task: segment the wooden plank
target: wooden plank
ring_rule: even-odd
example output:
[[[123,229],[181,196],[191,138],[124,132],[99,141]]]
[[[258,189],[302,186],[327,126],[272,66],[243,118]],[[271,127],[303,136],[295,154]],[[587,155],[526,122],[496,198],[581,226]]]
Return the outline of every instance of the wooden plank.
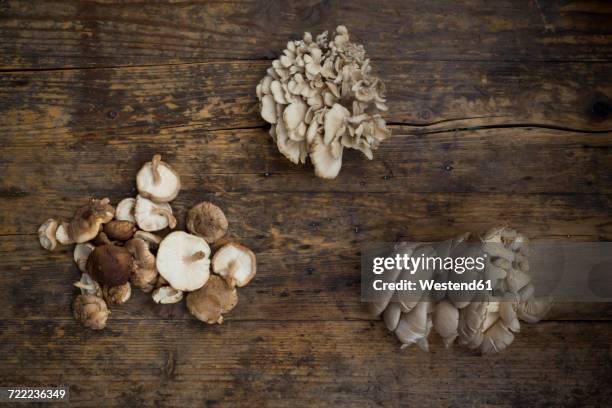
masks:
[[[145,128],[156,132],[162,127],[199,124],[207,129],[218,129],[263,126],[265,122],[259,117],[255,89],[270,61],[234,61],[169,66],[22,72],[0,74],[0,112],[3,116],[0,131],[9,134],[58,134],[126,128]],[[586,130],[612,130],[612,83],[609,79],[612,63],[468,62],[375,61],[374,65],[387,84],[389,112],[385,116],[390,123],[416,125],[415,131],[431,131],[473,126],[530,124]]]
[[[217,202],[225,211],[235,234],[245,239],[262,240],[260,249],[288,250],[287,245],[322,245],[333,248],[341,241],[352,245],[362,241],[393,240],[399,237],[416,240],[443,239],[467,231],[480,231],[500,223],[511,225],[534,239],[554,237],[606,240],[611,238],[609,214],[612,195],[535,195],[428,193],[370,193],[366,194],[254,192],[246,193],[204,193],[198,189],[186,189],[172,204],[181,228],[185,212],[197,202],[208,199]],[[105,189],[100,190],[91,189],[89,194],[82,192],[41,192],[35,195],[5,196],[0,201],[0,235],[35,233],[39,224],[49,217],[70,218],[76,208],[92,196],[108,196],[114,204],[128,195]]]
[[[546,193],[569,194],[579,193],[608,194],[612,193],[612,132],[603,134],[589,134],[533,128],[507,128],[472,131],[417,134],[408,128],[393,127],[394,136],[383,143],[371,162],[357,151],[347,151],[343,158],[343,167],[338,179],[331,181],[318,179],[314,176],[311,165],[294,165],[278,152],[274,143],[264,129],[206,131],[200,125],[164,129],[151,134],[143,130],[49,134],[45,132],[6,134],[0,141],[3,152],[0,162],[0,198],[11,201],[20,197],[26,202],[43,193],[53,194],[56,200],[62,196],[110,195],[114,197],[133,194],[134,178],[139,168],[158,151],[182,174],[184,189],[204,193],[239,192],[344,192],[367,193],[379,192],[410,193],[495,193],[518,194]]]
[[[509,349],[499,355],[480,357],[458,348],[448,351],[432,336],[432,354],[413,348],[400,351],[397,342],[380,324],[371,322],[232,322],[219,327],[205,327],[195,321],[135,321],[114,323],[108,330],[98,333],[85,330],[72,321],[0,321],[0,383],[8,385],[38,385],[63,384],[71,387],[71,403],[81,406],[99,406],[102,400],[105,406],[173,405],[224,406],[301,406],[306,400],[310,406],[486,406],[505,407],[528,406],[605,406],[612,396],[609,384],[612,325],[608,323],[546,323],[524,326]]]
[[[335,0],[325,2],[245,1],[227,3],[223,1],[189,2],[157,2],[153,3],[108,1],[101,3],[66,0],[40,2],[22,1],[2,1],[0,25],[0,66],[5,69],[13,69],[165,64],[183,62],[198,62],[208,59],[254,59],[271,58],[279,54],[288,39],[300,38],[304,30],[316,33],[345,23],[374,59],[461,60],[608,60],[612,57],[610,4],[603,1],[569,3],[547,0],[530,2],[500,1],[489,3],[473,0],[458,3],[450,1],[429,2],[425,5],[418,1],[391,0],[376,2],[362,0],[347,2]]]
[[[386,193],[382,194],[295,193],[235,193],[205,194],[196,190],[188,190],[181,193],[173,205],[181,228],[186,209],[203,199],[213,200],[224,209],[230,222],[230,239],[239,240],[253,249],[258,257],[258,274],[253,284],[239,292],[242,299],[234,315],[240,319],[279,319],[279,309],[285,319],[325,319],[368,318],[367,312],[360,300],[360,249],[363,244],[380,241],[409,240],[443,240],[466,231],[482,231],[495,225],[506,224],[521,230],[534,240],[587,241],[611,240],[610,212],[612,195],[572,195],[433,194]],[[4,271],[0,282],[14,295],[0,298],[0,318],[21,317],[42,318],[57,314],[59,306],[63,317],[70,316],[70,304],[76,292],[70,285],[78,277],[69,248],[51,254],[39,248],[34,232],[40,223],[51,216],[67,217],[89,196],[82,192],[41,192],[34,197],[30,194],[0,200],[0,234],[6,235],[0,240],[0,270]],[[144,295],[139,295],[124,308],[118,308],[116,315],[123,318],[166,316],[186,316],[183,306],[164,308],[154,307]],[[583,314],[586,319],[610,318],[610,309],[605,307]],[[104,190],[116,202],[123,197],[109,190]],[[572,307],[567,307],[570,315],[577,316]]]

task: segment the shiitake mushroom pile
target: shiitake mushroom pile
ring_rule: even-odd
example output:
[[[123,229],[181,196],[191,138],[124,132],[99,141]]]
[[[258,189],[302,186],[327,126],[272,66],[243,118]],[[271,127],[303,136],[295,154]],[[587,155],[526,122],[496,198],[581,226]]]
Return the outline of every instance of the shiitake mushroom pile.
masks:
[[[186,296],[187,309],[198,319],[209,324],[222,324],[224,314],[232,310],[238,302],[236,287],[243,287],[256,275],[256,257],[249,248],[234,242],[221,242],[228,229],[228,221],[222,210],[212,202],[201,202],[189,210],[186,221],[187,232],[174,230],[163,238],[157,233],[176,227],[177,222],[169,203],[178,195],[181,186],[179,174],[169,165],[161,160],[161,155],[155,155],[152,160],[143,166],[136,177],[138,197],[122,199],[114,209],[108,198],[91,199],[77,210],[71,220],[62,222],[52,218],[44,222],[37,231],[42,248],[52,251],[60,245],[75,244],[74,261],[82,274],[75,286],[82,290],[73,303],[74,317],[85,326],[97,330],[105,328],[109,313],[109,305],[123,304],[130,299],[133,286],[151,295],[154,302],[160,304],[178,303]],[[209,243],[219,248],[212,258]]]

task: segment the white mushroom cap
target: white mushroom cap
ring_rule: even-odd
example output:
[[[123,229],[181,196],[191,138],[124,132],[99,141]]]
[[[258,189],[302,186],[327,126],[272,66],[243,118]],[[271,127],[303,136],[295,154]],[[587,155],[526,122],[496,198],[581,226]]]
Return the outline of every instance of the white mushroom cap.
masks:
[[[74,260],[78,267],[81,272],[86,273],[86,266],[88,258],[95,248],[95,246],[89,243],[80,243],[75,246],[74,253]]]
[[[159,204],[141,196],[137,196],[134,213],[135,218],[138,225],[141,229],[148,232],[161,230],[167,227],[174,228],[176,225],[176,220],[172,213],[172,209],[168,203],[163,203]]]
[[[134,210],[136,202],[136,198],[126,198],[120,201],[116,207],[115,214],[115,219],[122,221],[129,221],[135,223],[137,222],[134,216]]]
[[[230,286],[244,287],[256,275],[256,258],[253,252],[248,248],[242,245],[235,243],[228,243],[219,249],[215,254],[212,261],[213,265],[213,271],[225,279]]]
[[[52,251],[56,248],[57,244],[56,233],[58,227],[58,223],[55,219],[51,218],[47,220],[39,227],[38,232],[39,241],[42,247],[47,250]]]
[[[174,289],[185,291],[193,291],[198,289],[204,285],[208,280],[210,273],[210,262],[209,258],[211,251],[208,245],[204,239],[187,233],[182,231],[177,231],[170,234],[164,238],[159,247],[156,260],[156,265],[159,273]]]
[[[136,177],[137,187],[139,194],[156,202],[163,203],[171,201],[178,195],[181,185],[178,173],[170,166],[161,160],[161,155],[155,155],[151,162],[146,163],[141,169]]]

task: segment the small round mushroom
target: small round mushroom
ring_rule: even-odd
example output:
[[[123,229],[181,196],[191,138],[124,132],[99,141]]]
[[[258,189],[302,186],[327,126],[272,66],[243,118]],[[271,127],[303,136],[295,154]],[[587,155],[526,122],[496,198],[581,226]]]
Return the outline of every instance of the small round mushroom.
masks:
[[[134,210],[136,199],[134,198],[126,198],[120,201],[116,207],[115,214],[115,219],[121,221],[128,221],[133,223],[137,223],[134,217]]]
[[[199,320],[209,324],[221,324],[223,321],[223,314],[232,310],[238,304],[238,297],[236,289],[227,285],[225,281],[216,275],[212,275],[205,286],[187,295],[187,307],[191,314]]]
[[[210,262],[209,258],[211,251],[208,245],[204,239],[187,233],[182,231],[176,231],[168,235],[161,243],[158,250],[156,261],[156,265],[160,274],[173,288],[184,291],[193,291],[199,289],[206,283],[209,278],[210,272],[209,273]]]
[[[104,233],[112,240],[126,241],[132,238],[132,237],[137,230],[135,223],[130,221],[120,220],[113,220],[104,225]]]
[[[155,303],[162,304],[172,304],[180,302],[183,298],[183,292],[179,290],[175,289],[170,286],[161,286],[153,291],[152,298]]]
[[[213,243],[225,235],[228,228],[228,222],[226,217],[222,210],[213,203],[204,201],[191,208],[188,212],[186,226],[188,231],[193,234],[202,237],[209,243]]]
[[[58,226],[57,220],[51,218],[47,220],[39,227],[38,232],[39,241],[42,247],[47,250],[52,251],[57,247],[56,233]]]
[[[110,244],[106,244],[96,248],[89,257],[86,265],[87,271],[95,280],[104,285],[113,286],[124,285],[129,279],[133,264],[133,260],[131,254],[126,248],[117,246]]]
[[[158,273],[156,267],[156,261],[155,257],[150,251],[148,242],[138,238],[134,238],[126,243],[125,247],[130,253],[134,260],[133,268],[131,272],[130,280],[134,286],[139,288],[146,293],[151,292],[154,288],[158,279]]]
[[[107,304],[116,304],[114,305],[122,304],[128,301],[131,296],[131,287],[129,282],[127,282],[122,285],[114,286],[103,286],[102,291],[103,297]]]
[[[74,260],[78,267],[81,272],[87,272],[86,267],[88,258],[95,248],[95,246],[89,243],[80,243],[75,245],[74,254]]]
[[[71,240],[77,243],[81,243],[89,241],[97,236],[101,225],[106,223],[112,220],[114,216],[114,208],[110,205],[110,201],[107,197],[101,200],[91,199],[88,204],[82,206],[76,211],[74,216],[70,222],[67,232]]]
[[[81,294],[75,300],[73,304],[73,310],[75,319],[82,323],[85,326],[95,330],[101,330],[106,326],[106,322],[110,313],[104,300],[101,298],[94,295],[86,294],[85,295]]]
[[[158,231],[169,227],[172,229],[176,227],[176,220],[172,213],[172,210],[169,204],[165,203],[161,204],[156,203],[142,196],[138,196],[136,200],[135,211],[135,218],[140,229],[149,232]]]
[[[179,174],[169,165],[161,160],[161,156],[158,154],[153,157],[152,161],[145,164],[138,173],[136,178],[137,186],[140,195],[153,201],[159,203],[165,203],[173,200],[178,194],[181,186]]]
[[[242,245],[235,243],[228,243],[219,249],[213,257],[212,262],[213,272],[223,277],[230,286],[244,287],[256,275],[256,258],[254,253],[248,248]]]

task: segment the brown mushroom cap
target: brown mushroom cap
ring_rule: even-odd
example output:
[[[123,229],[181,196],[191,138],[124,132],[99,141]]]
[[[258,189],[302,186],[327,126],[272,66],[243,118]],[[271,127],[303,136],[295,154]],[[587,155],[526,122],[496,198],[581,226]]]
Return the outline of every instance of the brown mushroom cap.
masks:
[[[206,285],[199,289],[187,295],[187,307],[191,314],[201,321],[210,324],[220,324],[224,321],[222,314],[229,312],[236,306],[238,302],[237,290],[227,285],[223,279],[215,275],[211,275]]]
[[[124,284],[129,280],[130,275],[133,265],[133,260],[129,251],[122,247],[107,244],[96,248],[89,257],[87,261],[87,271],[95,280],[104,285],[111,286],[116,286]]]
[[[95,330],[100,330],[104,328],[110,312],[108,309],[106,304],[103,299],[94,295],[84,294],[86,295],[80,294],[75,300],[73,304],[73,311],[75,319],[79,321],[85,326]]]
[[[99,231],[100,225],[108,222],[112,220],[114,216],[114,208],[111,206],[108,197],[100,200],[95,199],[91,199],[88,204],[81,206],[76,212],[69,224],[68,233],[69,237],[76,243],[81,243],[86,242],[96,237]]]
[[[222,210],[213,203],[204,201],[191,208],[188,213],[186,226],[188,231],[193,234],[202,237],[209,243],[213,243],[225,235],[228,228],[228,222],[226,217]]]
[[[128,301],[131,296],[131,287],[129,282],[125,282],[127,283],[117,286],[105,286],[102,288],[102,292],[104,300],[109,304],[116,304],[114,305],[122,304]]]
[[[112,240],[126,241],[130,239],[134,234],[137,230],[135,223],[129,221],[121,220],[113,220],[104,225],[104,233]]]

